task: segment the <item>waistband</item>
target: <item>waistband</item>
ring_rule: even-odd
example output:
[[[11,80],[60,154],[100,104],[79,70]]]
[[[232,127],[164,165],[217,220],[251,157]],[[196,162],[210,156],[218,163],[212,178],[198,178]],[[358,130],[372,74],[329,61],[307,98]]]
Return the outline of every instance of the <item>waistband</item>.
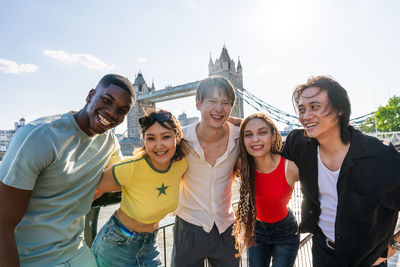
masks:
[[[276,226],[283,223],[293,220],[295,220],[295,218],[293,214],[289,208],[286,217],[279,221],[272,223],[265,222],[260,220],[256,219],[257,223],[259,223],[266,227],[275,226]]]
[[[121,232],[127,236],[132,237],[136,237],[134,236],[140,235],[144,237],[152,237],[158,234],[158,229],[154,232],[150,233],[144,232],[138,232],[128,228],[122,224],[122,223],[119,219],[116,214],[116,212],[113,212],[115,213],[111,216],[110,220],[117,225],[117,226],[121,231]]]
[[[315,234],[314,233],[315,238],[317,238],[323,240],[328,248],[332,250],[335,250],[335,242],[329,238],[325,236],[325,235],[320,228],[321,227],[317,227],[317,230]]]

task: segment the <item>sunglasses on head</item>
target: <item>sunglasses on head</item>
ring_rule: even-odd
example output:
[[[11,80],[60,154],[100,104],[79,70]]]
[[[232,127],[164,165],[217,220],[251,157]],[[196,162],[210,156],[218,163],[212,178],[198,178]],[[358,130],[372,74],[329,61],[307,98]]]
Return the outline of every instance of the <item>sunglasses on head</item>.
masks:
[[[139,122],[142,128],[145,127],[147,127],[151,125],[156,121],[157,121],[160,123],[167,121],[172,120],[172,114],[169,112],[164,112],[162,113],[153,113],[148,116],[141,117],[139,120]]]

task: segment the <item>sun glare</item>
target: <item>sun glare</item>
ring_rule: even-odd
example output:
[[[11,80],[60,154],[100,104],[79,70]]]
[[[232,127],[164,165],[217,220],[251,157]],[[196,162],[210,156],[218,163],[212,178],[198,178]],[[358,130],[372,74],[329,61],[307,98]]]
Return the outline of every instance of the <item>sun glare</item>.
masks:
[[[261,8],[258,9],[258,25],[271,37],[286,40],[295,38],[303,33],[307,28],[309,22],[310,6],[304,3],[306,2],[293,0],[291,1],[266,1]]]

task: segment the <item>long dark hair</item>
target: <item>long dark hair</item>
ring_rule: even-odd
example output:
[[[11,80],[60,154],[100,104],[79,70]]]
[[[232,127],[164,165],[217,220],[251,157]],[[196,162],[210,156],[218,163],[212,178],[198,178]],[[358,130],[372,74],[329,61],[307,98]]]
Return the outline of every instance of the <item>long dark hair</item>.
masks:
[[[236,243],[235,245],[239,256],[243,251],[243,250],[255,244],[255,234],[254,234],[256,222],[256,210],[255,187],[255,166],[253,157],[246,150],[244,143],[244,131],[247,123],[253,119],[261,119],[268,125],[271,131],[271,135],[275,137],[275,141],[271,144],[271,153],[277,153],[281,150],[282,144],[282,140],[281,136],[272,120],[264,113],[257,113],[249,116],[241,122],[240,131],[240,138],[241,172],[240,199],[238,204],[238,208],[235,213],[236,217],[234,225],[234,232]]]

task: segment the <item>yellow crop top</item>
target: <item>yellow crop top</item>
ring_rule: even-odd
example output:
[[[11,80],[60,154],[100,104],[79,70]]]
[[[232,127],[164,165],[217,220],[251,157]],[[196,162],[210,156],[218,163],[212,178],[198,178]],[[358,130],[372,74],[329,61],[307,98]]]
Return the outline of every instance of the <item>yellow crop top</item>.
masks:
[[[164,218],[167,214],[173,211],[177,208],[179,196],[179,183],[188,166],[185,158],[179,161],[172,162],[166,171],[160,171],[154,168],[150,162],[144,156],[128,158],[119,163],[115,164],[112,169],[114,178],[117,184],[121,186],[122,191],[121,208],[124,213],[142,223],[154,223],[159,221]]]

